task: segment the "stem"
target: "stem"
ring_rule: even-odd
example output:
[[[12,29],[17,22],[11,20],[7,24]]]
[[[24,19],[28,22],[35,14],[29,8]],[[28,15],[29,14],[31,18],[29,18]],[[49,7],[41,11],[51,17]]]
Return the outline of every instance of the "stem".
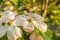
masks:
[[[45,8],[42,16],[45,17],[47,14],[48,2],[48,0],[46,0]]]
[[[42,9],[43,11],[45,8],[45,0],[43,0]]]
[[[56,2],[59,0],[55,0],[54,2],[50,3],[50,6],[49,4],[48,9],[53,5],[57,3]]]

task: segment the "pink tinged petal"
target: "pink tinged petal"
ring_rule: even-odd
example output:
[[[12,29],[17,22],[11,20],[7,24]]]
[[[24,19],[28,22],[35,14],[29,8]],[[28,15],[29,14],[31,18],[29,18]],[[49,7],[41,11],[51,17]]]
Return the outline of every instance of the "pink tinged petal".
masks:
[[[30,40],[36,40],[38,36],[36,32],[32,32],[30,36]]]
[[[44,21],[45,21],[44,18],[39,15],[35,13],[28,13],[27,16],[29,16],[36,20],[37,21],[41,21],[39,22]]]
[[[38,21],[46,21],[43,19],[44,18],[39,15],[35,13],[33,14],[32,14],[34,18]]]
[[[4,36],[6,33],[8,29],[8,27],[6,26],[1,26],[0,24],[0,38]]]
[[[8,40],[16,40],[17,38],[15,35],[15,34],[8,30],[7,33]]]
[[[22,32],[21,29],[15,26],[15,28],[13,25],[12,29],[15,34],[17,38],[22,36]]]
[[[34,27],[32,23],[30,22],[29,21],[28,25],[23,26],[23,30],[30,33],[34,30]]]
[[[30,36],[30,40],[44,40],[43,37],[34,31],[35,32],[32,32]]]
[[[5,12],[9,13],[8,18],[10,20],[14,20],[16,15],[18,14],[15,12],[7,11]]]
[[[14,19],[20,18],[20,17],[25,19],[26,21],[30,18],[32,18],[26,15],[20,15],[18,16]]]
[[[34,26],[40,30],[40,31],[45,32],[47,31],[47,25],[45,23],[36,21],[33,21],[33,24],[36,25]]]
[[[20,17],[21,16],[17,17],[16,16],[14,23],[15,24],[18,26],[28,25],[26,24],[28,24],[26,18]]]
[[[9,39],[10,40],[18,40],[16,39],[22,36],[22,32],[21,29],[17,28],[19,27],[13,26],[8,30],[7,35]]]
[[[31,18],[29,16],[25,15],[21,15],[21,17],[28,19]]]

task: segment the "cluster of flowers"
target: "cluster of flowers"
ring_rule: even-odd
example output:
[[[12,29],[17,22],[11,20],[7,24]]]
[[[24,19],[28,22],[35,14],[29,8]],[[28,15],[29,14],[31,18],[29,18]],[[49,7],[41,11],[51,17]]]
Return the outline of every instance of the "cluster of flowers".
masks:
[[[47,25],[44,23],[44,19],[39,15],[35,13],[27,13],[22,15],[18,15],[18,13],[13,11],[2,11],[4,12],[0,11],[0,38],[3,37],[7,32],[7,36],[9,40],[18,40],[16,39],[22,36],[22,29],[25,31],[29,33],[33,32],[35,28],[39,29],[40,31],[45,32],[47,31]],[[21,30],[18,26],[22,26],[22,28]]]

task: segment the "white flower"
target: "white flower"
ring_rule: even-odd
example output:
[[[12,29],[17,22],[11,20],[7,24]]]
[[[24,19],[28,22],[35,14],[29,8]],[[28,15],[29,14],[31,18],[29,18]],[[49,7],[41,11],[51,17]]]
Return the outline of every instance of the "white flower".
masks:
[[[20,23],[19,25],[21,24],[22,21],[22,24],[23,24],[23,30],[30,33],[34,30],[34,27],[38,28],[40,31],[45,32],[47,31],[47,25],[43,22],[44,20],[42,17],[36,14],[31,14],[31,15],[28,15],[26,14],[26,15],[20,15],[20,16],[18,16],[16,20],[19,19],[19,17],[24,18],[24,19],[26,23],[23,22],[22,19],[20,19],[21,21],[19,22],[19,20],[18,21],[19,23]],[[39,19],[40,17],[41,19]],[[16,24],[18,24],[17,22]],[[38,16],[36,17],[36,16]],[[37,17],[39,17],[37,18]]]
[[[40,30],[40,31],[45,32],[47,31],[47,25],[43,22],[44,20],[41,16],[35,13],[29,13],[25,15],[28,16],[32,18],[34,20],[31,20],[34,26]]]
[[[7,23],[8,24],[2,25],[4,26],[0,25],[0,38],[3,37],[7,32],[7,36],[9,40],[17,40],[17,38],[22,36],[22,32],[20,28],[18,28],[15,24],[11,24],[11,25]]]
[[[32,17],[30,17],[25,15],[21,15],[16,18],[17,19],[21,18],[20,19],[20,21],[18,19],[18,23],[16,21],[16,24],[20,23],[19,25],[23,25],[23,30],[29,33],[30,33],[34,30],[34,26],[33,26],[32,22],[27,21]],[[22,20],[23,19],[25,20]],[[25,21],[25,22],[24,23],[24,21]]]
[[[0,31],[0,38],[6,34],[7,32],[7,36],[9,40],[16,40],[17,38],[22,36],[22,32],[20,28],[16,27],[19,26],[23,26],[28,24],[26,18],[23,17],[19,15],[14,18],[14,20],[13,22],[10,18],[11,14],[10,16],[11,12],[9,12],[10,14],[9,13],[8,17],[10,20],[3,25],[1,23],[0,28],[1,28]],[[14,16],[13,14],[12,16]],[[8,12],[8,11],[7,10],[7,12]],[[12,22],[11,23],[11,21],[12,21]]]
[[[34,31],[34,27],[38,28],[40,31],[45,32],[47,31],[47,25],[45,23],[43,23],[44,19],[40,16],[36,14],[25,14],[25,15],[18,15],[18,16],[16,16],[17,15],[16,12],[12,12],[12,11],[5,11],[5,12],[0,12],[0,21],[2,21],[0,22],[0,38],[3,36],[7,33],[7,36],[9,40],[17,40],[17,38],[22,36],[22,32],[21,29],[16,26],[23,26],[23,30],[27,32],[31,33],[32,31]],[[3,22],[5,22],[5,24],[4,25],[2,25]],[[11,23],[10,21],[12,21]],[[31,19],[31,18],[33,18]],[[34,19],[32,20],[32,19]],[[3,14],[2,13],[3,13]],[[39,19],[40,18],[40,19]],[[1,22],[2,22],[2,23]]]

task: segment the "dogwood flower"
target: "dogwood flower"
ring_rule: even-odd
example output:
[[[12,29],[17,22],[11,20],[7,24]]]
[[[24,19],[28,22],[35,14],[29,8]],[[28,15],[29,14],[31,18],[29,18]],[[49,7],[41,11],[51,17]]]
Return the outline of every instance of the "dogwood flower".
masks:
[[[24,14],[24,15],[18,15],[16,16],[16,13],[11,11],[5,11],[5,12],[0,13],[0,21],[2,21],[0,22],[1,24],[0,24],[0,38],[3,36],[7,33],[7,36],[9,40],[17,40],[17,38],[22,36],[22,32],[21,29],[16,26],[23,26],[23,29],[24,31],[31,33],[32,31],[34,31],[34,27],[38,28],[40,31],[45,32],[47,31],[47,25],[43,21],[45,20],[40,16],[36,14]],[[36,17],[36,16],[38,16]],[[3,13],[3,14],[2,14]],[[38,18],[37,18],[38,17]],[[40,18],[40,19],[39,18]],[[2,22],[2,23],[1,22]],[[5,22],[5,23],[4,23]]]
[[[4,25],[2,24],[0,25],[0,38],[3,37],[7,33],[7,36],[9,40],[16,40],[18,37],[21,37],[22,33],[21,29],[18,28],[17,26],[22,26],[28,23],[25,21],[26,19],[22,17],[18,16],[16,18],[15,15],[12,15],[12,12],[9,11],[6,11],[2,14],[1,12],[0,15],[3,15],[3,17],[2,18],[0,18],[0,21],[2,21],[3,20],[6,23]],[[10,25],[11,23],[10,20],[14,20],[12,25]],[[3,20],[3,19],[6,19],[6,20]],[[6,14],[8,14],[7,16]],[[7,12],[5,13],[5,12]],[[15,20],[14,19],[15,19]],[[8,20],[8,21],[7,20]],[[7,21],[7,22],[6,22]]]
[[[20,28],[16,27],[19,26],[27,25],[26,19],[20,16],[16,16],[14,19],[14,21],[10,20],[3,25],[2,23],[0,26],[0,38],[3,37],[7,32],[7,36],[9,40],[17,40],[17,38],[22,36],[22,32]]]
[[[29,33],[31,33],[34,30],[34,27],[32,23],[28,21],[30,17],[27,16],[25,15],[19,15],[18,17],[17,16],[15,22],[17,26],[18,23],[19,23],[19,25],[23,25],[23,30]],[[23,21],[22,19],[24,19]],[[21,19],[21,18],[23,18]],[[19,20],[21,20],[19,21]],[[19,18],[20,18],[20,19]],[[19,20],[18,20],[19,19]],[[16,20],[17,20],[17,21]],[[25,22],[24,22],[25,21]],[[22,22],[22,23],[21,23]]]
[[[30,19],[35,27],[39,29],[40,31],[45,32],[47,31],[47,26],[44,22],[45,20],[39,15],[35,13],[29,13],[25,15],[31,17],[31,19]]]
[[[3,37],[7,32],[7,36],[9,40],[16,40],[17,38],[22,36],[22,32],[20,28],[19,28],[13,24],[9,24],[12,22],[8,22],[8,23],[2,26],[1,24],[0,27],[0,38]]]
[[[38,28],[40,31],[45,32],[47,31],[47,26],[43,21],[45,20],[39,15],[34,13],[32,14],[27,14],[24,16],[27,20],[28,24],[27,26],[23,26],[23,29],[28,32],[32,32],[34,29],[34,27]],[[30,20],[30,21],[29,22],[29,20]],[[31,26],[31,24],[32,24],[32,25]],[[35,26],[32,26],[33,25]],[[31,27],[32,27],[32,28],[31,29]],[[28,30],[29,29],[31,30]]]

